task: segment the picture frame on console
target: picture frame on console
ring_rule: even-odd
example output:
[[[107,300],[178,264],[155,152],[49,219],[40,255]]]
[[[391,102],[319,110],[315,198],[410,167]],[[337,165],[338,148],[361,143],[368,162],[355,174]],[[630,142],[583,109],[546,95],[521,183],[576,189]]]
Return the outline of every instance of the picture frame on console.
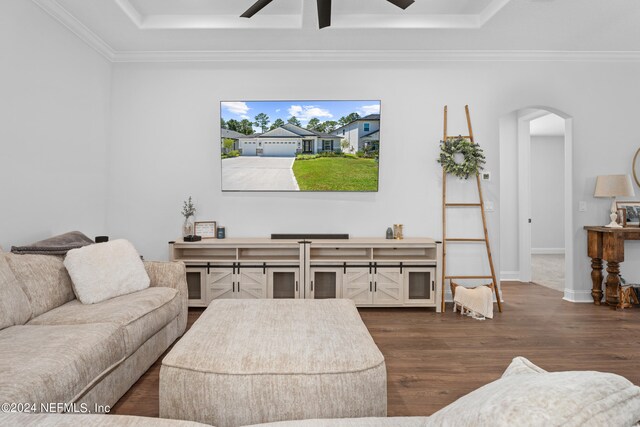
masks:
[[[203,238],[201,239],[213,239],[217,238],[217,225],[216,221],[196,221],[194,224],[194,234]]]
[[[624,212],[623,220],[621,225],[628,227],[640,227],[640,201],[620,201],[615,203],[618,210],[623,210]]]
[[[626,209],[622,208],[618,208],[617,211],[617,215],[616,222],[623,227],[627,227],[626,216]]]

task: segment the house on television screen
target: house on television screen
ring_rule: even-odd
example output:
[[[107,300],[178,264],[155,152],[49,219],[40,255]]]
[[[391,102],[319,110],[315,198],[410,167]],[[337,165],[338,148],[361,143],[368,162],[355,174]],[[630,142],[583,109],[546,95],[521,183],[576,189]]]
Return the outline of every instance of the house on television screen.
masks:
[[[229,129],[221,128],[221,139],[222,153],[225,154],[232,150],[239,150],[239,139],[247,136],[243,134]],[[225,146],[225,140],[232,140],[233,144],[230,146]]]
[[[316,154],[324,152],[335,152],[341,150],[341,136],[318,132],[310,130],[291,124],[286,124],[282,126],[261,134],[249,135],[242,135],[238,138],[239,144],[239,150],[242,156],[285,157],[294,157],[298,154]]]
[[[380,114],[371,114],[360,118],[334,130],[331,133],[340,137],[349,143],[349,147],[346,151],[352,152],[372,150],[378,150],[380,138]]]

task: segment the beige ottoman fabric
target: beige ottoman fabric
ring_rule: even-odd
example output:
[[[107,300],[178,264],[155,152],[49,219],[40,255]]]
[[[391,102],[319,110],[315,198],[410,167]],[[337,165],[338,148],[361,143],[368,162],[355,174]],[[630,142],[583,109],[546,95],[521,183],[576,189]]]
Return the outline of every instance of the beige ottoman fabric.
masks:
[[[39,414],[17,413],[0,413],[0,425],[5,426],[36,427],[143,427],[208,427],[202,424],[184,421],[166,420],[154,418],[132,416],[110,415],[63,414]]]
[[[322,419],[278,422],[263,424],[252,426],[245,427],[434,427],[428,424],[428,417],[404,417],[372,418],[329,419]]]
[[[276,421],[321,418],[386,417],[386,369],[383,357],[370,336],[351,300],[228,300],[213,302],[200,318],[163,360],[160,376],[160,417],[189,420],[211,424],[218,427],[237,426]]]

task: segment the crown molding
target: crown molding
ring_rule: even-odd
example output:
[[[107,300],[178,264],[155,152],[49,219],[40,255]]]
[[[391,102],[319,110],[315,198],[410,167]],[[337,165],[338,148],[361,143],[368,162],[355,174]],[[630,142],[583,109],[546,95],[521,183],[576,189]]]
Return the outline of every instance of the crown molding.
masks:
[[[280,62],[440,62],[471,61],[476,62],[489,61],[512,62],[640,62],[640,51],[607,52],[603,51],[526,51],[484,50],[480,51],[458,50],[369,50],[365,51],[355,50],[283,50],[254,51],[168,51],[146,52],[116,52],[111,61],[118,63],[153,62]]]
[[[38,6],[72,32],[83,41],[109,61],[113,61],[116,52],[102,39],[88,28],[62,6],[55,0],[31,0]]]

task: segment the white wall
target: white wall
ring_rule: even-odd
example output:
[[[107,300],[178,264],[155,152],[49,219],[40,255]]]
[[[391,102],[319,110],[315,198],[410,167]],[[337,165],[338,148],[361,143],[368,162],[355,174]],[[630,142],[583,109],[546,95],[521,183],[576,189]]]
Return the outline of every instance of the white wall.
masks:
[[[29,0],[3,0],[0,4],[0,50],[2,54],[0,70],[0,193],[0,246],[7,250],[13,245],[27,244],[54,234],[74,230],[84,231],[92,237],[106,231],[106,168],[111,65]]]
[[[192,194],[197,202],[199,219],[214,219],[227,226],[229,236],[266,236],[273,232],[348,232],[355,236],[382,236],[390,223],[404,223],[407,236],[441,236],[441,172],[436,160],[442,132],[442,106],[450,106],[450,133],[465,133],[463,105],[470,103],[475,135],[489,157],[486,169],[493,172],[493,181],[484,185],[485,199],[495,202],[496,212],[487,214],[494,253],[500,253],[499,119],[505,115],[528,106],[550,106],[574,117],[574,193],[575,295],[588,301],[591,284],[583,225],[606,223],[608,201],[592,199],[596,175],[630,172],[632,158],[640,142],[635,136],[635,104],[640,95],[639,85],[629,85],[640,72],[640,63],[492,62],[328,63],[324,65],[285,62],[148,64],[108,64],[28,0],[4,0],[0,6],[0,45],[5,66],[0,68],[1,143],[0,176],[2,183],[0,245],[20,244],[76,228],[94,235],[105,231],[113,237],[129,237],[148,259],[167,259],[167,242],[180,234],[182,200]],[[383,103],[380,187],[379,193],[348,194],[222,193],[220,187],[219,100],[243,99],[381,99]],[[477,248],[451,247],[451,270],[460,273],[477,272],[484,263]],[[450,236],[480,235],[482,228],[477,218],[466,211],[450,214]],[[450,200],[469,201],[476,197],[473,186],[450,180]],[[628,280],[640,280],[640,267],[628,262],[621,267]],[[640,247],[627,245],[627,260],[638,259]],[[577,213],[577,201],[588,201],[588,212]]]
[[[108,222],[111,235],[131,238],[147,258],[167,258],[166,243],[179,235],[181,222],[179,211],[183,199],[192,194],[198,206],[199,219],[214,219],[227,226],[229,236],[267,236],[273,232],[348,232],[355,236],[383,236],[387,227],[394,222],[405,223],[407,236],[441,236],[441,196],[440,167],[436,162],[442,131],[442,106],[448,104],[451,118],[450,133],[466,131],[463,106],[470,103],[475,135],[488,156],[487,170],[493,171],[494,180],[485,186],[485,199],[496,202],[496,212],[487,214],[494,252],[499,252],[499,118],[527,106],[540,105],[554,107],[574,117],[574,203],[576,261],[574,266],[576,295],[587,300],[591,284],[583,225],[600,223],[606,219],[606,201],[592,199],[593,183],[598,174],[630,172],[632,156],[640,142],[627,136],[634,134],[634,105],[640,94],[640,87],[628,84],[640,73],[639,63],[504,62],[349,64],[310,64],[266,62],[255,63],[116,64],[113,89],[113,131],[109,170]],[[220,99],[381,99],[383,103],[380,192],[373,194],[343,194],[221,193],[218,122]],[[481,259],[472,248],[458,248],[449,252],[455,258],[450,267],[462,273],[481,264]],[[463,226],[450,228],[449,235],[481,233],[479,225],[469,213],[453,214]],[[459,183],[451,181],[451,199],[472,200],[474,192],[464,193]],[[624,264],[625,277],[640,279],[640,267]],[[589,201],[589,212],[577,213],[577,200]],[[628,247],[628,260],[640,255],[640,247]],[[327,221],[337,215],[341,221]]]
[[[531,188],[532,236],[531,243],[532,253],[550,253],[554,251],[563,253],[564,247],[564,136],[535,136],[531,135]]]
[[[500,151],[500,266],[500,274],[501,280],[519,280],[519,229],[518,225],[519,217],[519,211],[518,196],[519,192],[518,181],[518,129],[517,112],[513,111],[500,119],[499,131]]]

